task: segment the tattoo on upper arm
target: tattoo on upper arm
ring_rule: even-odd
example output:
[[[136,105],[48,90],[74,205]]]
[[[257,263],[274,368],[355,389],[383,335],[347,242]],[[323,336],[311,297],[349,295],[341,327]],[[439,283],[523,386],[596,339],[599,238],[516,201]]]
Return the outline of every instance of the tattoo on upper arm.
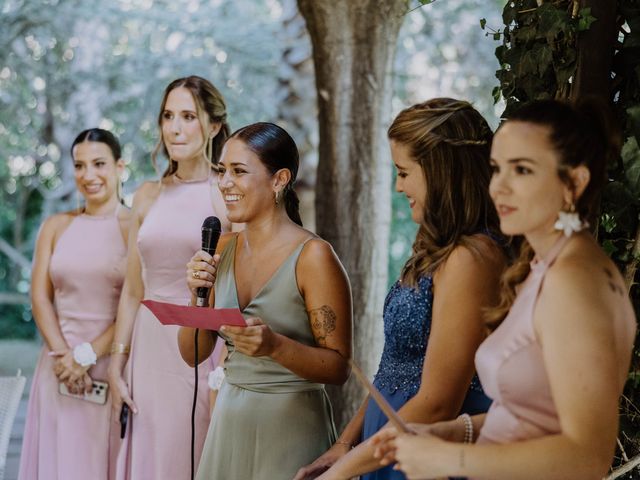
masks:
[[[608,283],[609,287],[613,293],[616,293],[624,297],[625,296],[625,292],[623,288],[615,282],[615,279],[612,272],[608,268],[604,268],[604,271],[608,278]]]
[[[322,307],[311,310],[308,312],[311,325],[316,341],[319,346],[326,347],[326,337],[336,329],[336,321],[337,317],[334,311],[328,305],[323,305]]]

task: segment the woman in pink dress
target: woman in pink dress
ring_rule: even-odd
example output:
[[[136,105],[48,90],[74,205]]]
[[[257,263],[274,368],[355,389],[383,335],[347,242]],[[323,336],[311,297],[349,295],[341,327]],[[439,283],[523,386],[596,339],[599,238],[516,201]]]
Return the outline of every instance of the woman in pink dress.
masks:
[[[76,398],[58,393],[61,387],[82,397],[85,392],[91,392],[94,381],[105,381],[118,301],[124,276],[129,211],[121,205],[119,197],[119,174],[124,168],[117,139],[109,132],[99,129],[90,129],[78,134],[71,149],[75,170],[75,184],[86,202],[83,209],[51,216],[43,223],[37,239],[33,263],[31,293],[33,315],[45,344],[35,370],[28,407],[19,473],[19,480],[64,480],[83,479],[107,480],[109,472],[109,441],[111,402],[109,393],[104,404],[89,402],[88,397]]]
[[[573,105],[556,101],[538,101],[522,107],[497,131],[492,148],[493,176],[489,190],[499,214],[503,233],[524,236],[521,255],[503,277],[502,301],[488,316],[495,329],[476,353],[476,365],[482,383],[493,404],[487,414],[424,427],[416,426],[422,435],[412,436],[383,432],[376,439],[387,462],[394,459],[409,478],[435,478],[454,474],[480,479],[584,480],[604,478],[612,462],[618,430],[618,400],[626,381],[636,329],[635,316],[622,275],[585,227],[596,218],[599,195],[606,180],[606,165],[620,156],[620,134],[612,129],[606,106],[593,100],[583,100]],[[462,445],[474,440],[476,445]]]
[[[186,305],[192,297],[184,281],[185,266],[193,254],[201,245],[201,226],[204,219],[212,215],[219,217],[225,231],[230,228],[212,167],[218,160],[222,145],[229,131],[226,121],[226,106],[221,95],[213,85],[203,78],[193,76],[174,80],[165,90],[158,118],[161,137],[153,157],[161,148],[169,160],[169,166],[159,182],[147,182],[140,187],[134,197],[126,277],[118,310],[112,357],[109,368],[109,383],[112,389],[114,421],[118,419],[124,401],[131,410],[126,438],[120,446],[117,461],[116,479],[187,479],[190,473],[191,415],[194,386],[194,372],[181,359],[175,340],[178,327],[164,326],[140,303],[144,299],[152,299],[170,303]],[[199,395],[196,410],[196,425],[208,425],[210,418],[207,377],[215,362],[209,361],[199,369]],[[195,431],[195,461],[197,465],[206,434],[206,427]],[[211,357],[217,361],[221,353],[219,348]]]

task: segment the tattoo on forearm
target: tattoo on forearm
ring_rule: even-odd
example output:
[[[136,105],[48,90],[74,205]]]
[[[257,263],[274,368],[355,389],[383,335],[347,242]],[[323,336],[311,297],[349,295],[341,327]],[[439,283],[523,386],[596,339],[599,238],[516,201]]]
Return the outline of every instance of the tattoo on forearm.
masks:
[[[615,280],[613,274],[608,268],[604,268],[604,271],[608,278],[608,285],[612,292],[620,295],[624,297],[625,296],[625,292],[623,288],[615,282]]]
[[[461,448],[459,454],[459,466],[460,468],[464,468],[465,466],[465,452],[464,448]]]
[[[327,305],[323,305],[322,307],[308,311],[312,329],[316,338],[316,341],[319,346],[326,347],[326,339],[328,335],[336,329],[336,319],[337,317],[334,311]]]

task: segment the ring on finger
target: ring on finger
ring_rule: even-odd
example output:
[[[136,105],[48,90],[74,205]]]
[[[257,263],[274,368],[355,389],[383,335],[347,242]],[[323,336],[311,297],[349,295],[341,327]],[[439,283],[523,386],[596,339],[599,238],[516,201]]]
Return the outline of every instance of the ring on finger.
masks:
[[[200,271],[194,271],[193,274],[193,278],[195,279],[199,279],[200,277]]]

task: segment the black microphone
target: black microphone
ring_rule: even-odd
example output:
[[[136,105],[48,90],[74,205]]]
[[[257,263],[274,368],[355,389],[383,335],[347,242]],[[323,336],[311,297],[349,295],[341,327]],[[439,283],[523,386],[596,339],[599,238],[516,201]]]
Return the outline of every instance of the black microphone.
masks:
[[[221,222],[216,216],[210,216],[205,219],[202,225],[201,233],[202,235],[202,250],[213,256],[215,252],[221,233]],[[210,289],[206,287],[197,287],[197,293],[196,306],[201,307],[207,307],[209,298]]]

